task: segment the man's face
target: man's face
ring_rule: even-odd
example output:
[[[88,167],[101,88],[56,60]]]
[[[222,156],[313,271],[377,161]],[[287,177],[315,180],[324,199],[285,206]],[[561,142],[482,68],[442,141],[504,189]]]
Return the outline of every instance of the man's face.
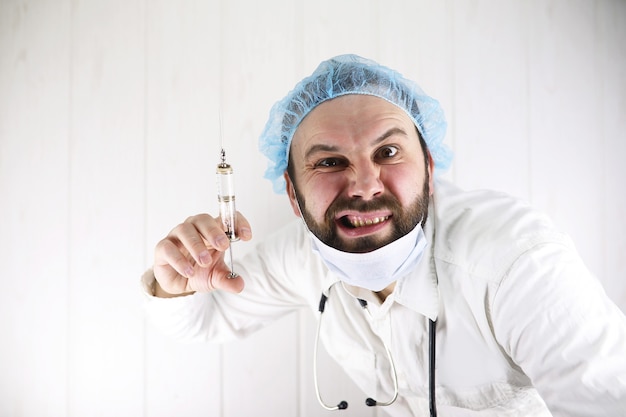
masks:
[[[382,99],[366,95],[346,95],[320,104],[306,116],[296,131],[291,146],[290,155],[292,178],[285,174],[288,192],[294,213],[299,216],[301,211],[307,226],[321,241],[334,248],[348,252],[368,252],[379,248],[405,235],[426,217],[430,192],[432,188],[432,163],[426,164],[415,125],[402,109]]]

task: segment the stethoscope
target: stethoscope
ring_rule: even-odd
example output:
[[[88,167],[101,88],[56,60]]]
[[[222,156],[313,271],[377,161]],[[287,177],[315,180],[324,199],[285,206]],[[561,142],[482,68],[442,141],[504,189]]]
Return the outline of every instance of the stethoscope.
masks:
[[[429,408],[431,417],[436,417],[435,384],[435,367],[436,359],[435,355],[436,347],[436,321],[429,319]],[[314,380],[315,389],[318,401],[323,408],[330,411],[347,409],[348,405],[347,401],[341,401],[335,406],[329,406],[322,400],[319,389],[317,374],[317,355],[322,318],[328,296],[322,293],[318,310],[320,314],[318,321],[314,350],[313,368]],[[390,364],[393,377],[394,393],[393,397],[387,402],[379,402],[370,397],[365,400],[366,406],[389,406],[395,402],[399,394],[397,373],[392,355],[385,341],[381,338],[384,347]],[[358,299],[359,305],[371,316],[366,300]]]

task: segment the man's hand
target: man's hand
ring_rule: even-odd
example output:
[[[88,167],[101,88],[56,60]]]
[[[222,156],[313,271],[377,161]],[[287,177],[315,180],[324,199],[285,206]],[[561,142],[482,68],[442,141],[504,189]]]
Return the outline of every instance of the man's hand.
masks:
[[[174,295],[183,295],[195,292],[209,292],[217,288],[231,292],[242,292],[244,285],[242,277],[229,278],[230,271],[224,260],[224,253],[229,247],[230,242],[222,227],[219,217],[215,218],[207,214],[200,214],[189,218],[177,226],[162,240],[157,244],[155,250],[154,273],[156,280],[155,295],[164,297]],[[241,214],[237,213],[237,235],[244,241],[250,240],[252,236],[249,223]]]

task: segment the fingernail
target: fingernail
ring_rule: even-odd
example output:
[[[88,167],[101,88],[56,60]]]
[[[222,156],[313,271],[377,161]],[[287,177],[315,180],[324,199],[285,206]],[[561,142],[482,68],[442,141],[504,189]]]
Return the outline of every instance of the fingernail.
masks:
[[[216,243],[219,248],[223,248],[228,246],[229,242],[228,238],[224,235],[217,237]]]
[[[243,227],[245,228],[241,228],[240,231],[241,237],[246,238],[250,238],[251,236],[251,231],[249,228]]]
[[[193,276],[194,272],[194,271],[193,267],[189,266],[184,271],[187,278],[191,278]]]
[[[199,259],[201,264],[204,265],[208,265],[210,261],[210,255],[208,251],[206,249],[199,254]]]

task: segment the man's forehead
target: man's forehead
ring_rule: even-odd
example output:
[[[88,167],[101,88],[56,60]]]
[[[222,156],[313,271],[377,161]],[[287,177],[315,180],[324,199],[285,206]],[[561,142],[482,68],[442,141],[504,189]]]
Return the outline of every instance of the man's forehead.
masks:
[[[392,135],[403,135],[408,136],[410,132],[416,131],[415,124],[403,109],[379,97],[352,94],[335,98],[322,103],[311,111],[302,121],[294,133],[290,148],[299,146],[303,142],[325,143],[329,147],[334,144],[333,133],[366,131],[370,141],[381,140]]]

